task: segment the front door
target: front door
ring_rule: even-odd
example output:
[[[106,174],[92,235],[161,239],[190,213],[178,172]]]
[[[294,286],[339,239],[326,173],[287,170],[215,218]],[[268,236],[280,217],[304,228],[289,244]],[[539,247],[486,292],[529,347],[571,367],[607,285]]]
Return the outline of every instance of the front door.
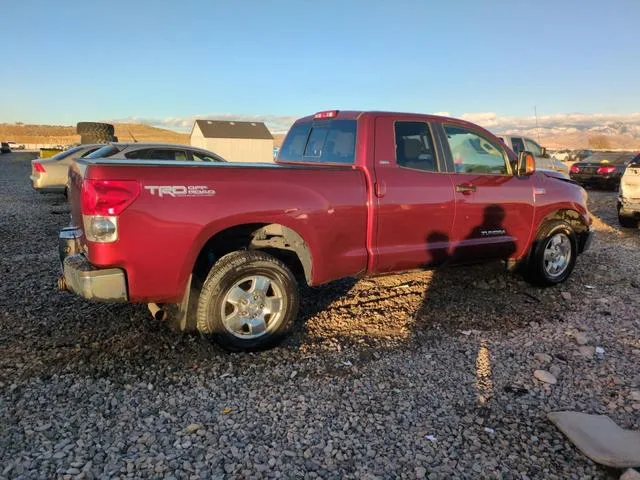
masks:
[[[464,263],[496,258],[504,259],[520,257],[526,250],[531,231],[534,212],[533,196],[534,192],[532,177],[517,177],[512,173],[508,155],[501,145],[482,132],[473,130],[465,126],[450,124],[443,124],[442,138],[446,138],[445,148],[455,171],[451,175],[455,189],[456,217],[452,233],[454,251],[452,255],[456,262]]]
[[[444,262],[448,257],[455,208],[453,186],[447,173],[443,154],[436,151],[431,125],[419,117],[414,119],[389,115],[377,117],[375,127],[375,163],[376,183],[374,197],[376,203],[374,259],[373,270],[378,273],[406,270],[435,265]]]

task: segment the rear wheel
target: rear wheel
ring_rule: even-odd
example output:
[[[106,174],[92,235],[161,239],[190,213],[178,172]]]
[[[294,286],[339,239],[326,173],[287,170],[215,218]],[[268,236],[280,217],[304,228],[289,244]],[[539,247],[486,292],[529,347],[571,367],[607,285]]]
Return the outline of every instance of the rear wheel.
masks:
[[[299,306],[299,296],[298,287],[294,276],[287,266],[273,256],[260,251],[239,251],[224,256],[212,267],[202,288],[197,307],[197,327],[200,332],[226,349],[232,351],[247,351],[263,349],[274,345],[284,338],[289,331],[297,315]]]
[[[525,272],[525,277],[530,283],[540,286],[550,286],[564,282],[571,274],[574,268],[577,255],[577,237],[572,227],[564,221],[553,221],[544,225],[539,232],[536,240]]]
[[[625,228],[638,228],[638,220],[633,214],[629,215],[624,213],[623,209],[618,208],[618,220],[620,225]]]

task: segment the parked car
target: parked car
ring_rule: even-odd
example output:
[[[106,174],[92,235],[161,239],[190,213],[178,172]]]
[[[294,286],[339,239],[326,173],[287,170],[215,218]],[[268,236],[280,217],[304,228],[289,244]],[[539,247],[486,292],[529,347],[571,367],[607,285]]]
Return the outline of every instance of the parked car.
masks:
[[[59,233],[63,272],[59,286],[91,300],[147,303],[159,319],[171,306],[177,313],[170,319],[182,330],[197,330],[230,350],[251,350],[273,345],[288,331],[297,315],[299,302],[298,281],[313,286],[346,277],[372,275],[480,261],[503,260],[510,269],[519,268],[530,282],[547,287],[567,280],[579,255],[589,244],[591,219],[585,190],[555,171],[535,171],[534,157],[526,151],[517,156],[487,130],[466,121],[427,115],[333,110],[298,119],[287,134],[275,164],[201,163],[194,167],[190,162],[93,158],[78,159],[70,171],[69,198],[73,224]]]
[[[82,145],[74,146],[51,157],[32,160],[31,179],[33,188],[42,193],[46,193],[65,192],[67,187],[68,173],[69,167],[74,159],[84,157],[102,147],[102,143],[92,145]]]
[[[226,162],[223,158],[216,154],[210,151],[185,145],[175,144],[149,143],[109,143],[86,157],[91,159],[102,158],[129,160],[127,159],[146,160],[181,161],[220,162]]]
[[[622,176],[626,167],[632,159],[634,155],[629,153],[622,152],[596,152],[586,160],[574,163],[570,169],[570,178],[581,185],[612,189],[618,188]]]
[[[568,176],[569,170],[568,166],[561,161],[552,156],[547,152],[546,148],[542,147],[532,139],[527,137],[510,135],[498,134],[498,137],[510,148],[517,154],[523,151],[531,152],[534,155],[537,169],[544,170],[552,170],[560,172]]]
[[[629,228],[637,228],[640,217],[640,153],[629,162],[620,181],[620,185],[617,208],[619,222],[621,226]]]
[[[6,143],[8,143],[10,148],[12,151],[19,150],[23,150],[25,149],[25,145],[23,144],[19,144],[15,142],[10,141]]]
[[[11,153],[11,149],[9,144],[7,143],[9,142],[1,142],[0,145],[0,153],[3,154],[7,153]]]

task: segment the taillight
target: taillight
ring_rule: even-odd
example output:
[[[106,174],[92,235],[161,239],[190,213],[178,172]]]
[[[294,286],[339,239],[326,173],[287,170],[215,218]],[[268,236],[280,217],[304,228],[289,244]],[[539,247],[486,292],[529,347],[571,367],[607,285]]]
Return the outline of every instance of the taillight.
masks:
[[[115,242],[118,238],[118,215],[134,202],[140,193],[140,184],[134,180],[105,180],[85,179],[82,184],[81,193],[81,209],[85,234],[88,241],[106,243]]]
[[[81,198],[81,212],[85,215],[117,216],[133,203],[140,193],[140,184],[134,180],[107,180],[85,179],[82,185]]]
[[[597,174],[602,175],[610,174],[615,172],[616,171],[616,167],[614,166],[606,166],[602,167],[599,167],[597,170]]]
[[[42,173],[46,173],[46,171],[43,165],[39,162],[33,162],[33,167],[35,172]]]
[[[570,173],[579,173],[580,169],[577,165],[572,165],[570,169]]]

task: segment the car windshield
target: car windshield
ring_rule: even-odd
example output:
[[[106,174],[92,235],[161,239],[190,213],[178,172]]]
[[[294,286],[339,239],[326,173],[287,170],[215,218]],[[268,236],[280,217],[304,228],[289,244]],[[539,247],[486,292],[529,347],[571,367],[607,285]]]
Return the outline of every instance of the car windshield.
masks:
[[[119,151],[119,149],[113,145],[106,145],[100,148],[92,153],[86,156],[85,158],[90,159],[105,158],[111,156]]]
[[[76,146],[78,147],[71,148],[68,150],[62,152],[52,157],[50,158],[55,161],[62,160],[80,151],[85,147],[82,146]]]

